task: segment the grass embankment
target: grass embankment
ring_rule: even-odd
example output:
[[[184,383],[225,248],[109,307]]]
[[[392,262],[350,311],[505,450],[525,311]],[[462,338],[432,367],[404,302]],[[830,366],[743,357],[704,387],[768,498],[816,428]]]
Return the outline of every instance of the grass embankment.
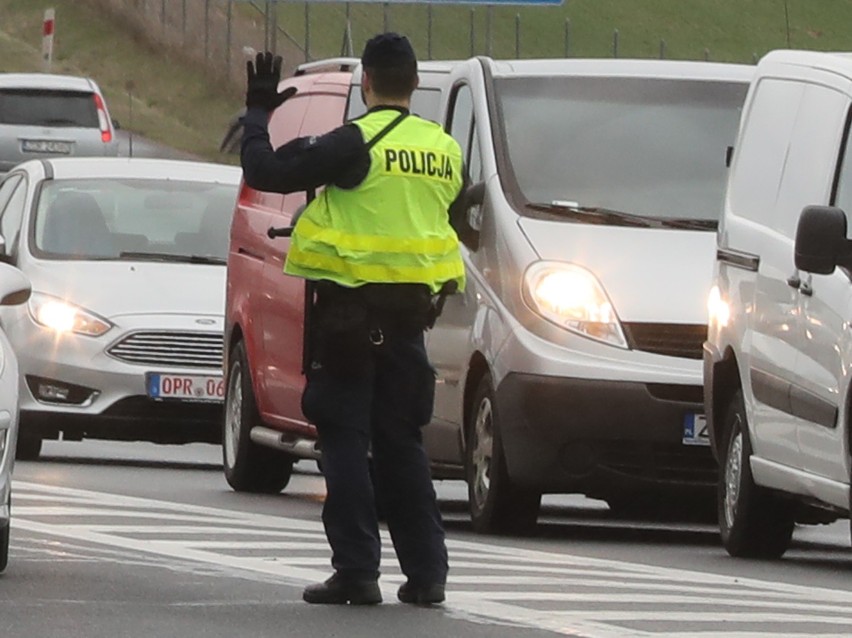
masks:
[[[226,159],[217,150],[227,123],[242,103],[242,98],[226,86],[221,86],[196,66],[182,63],[174,53],[152,47],[109,19],[103,12],[96,11],[78,0],[50,0],[44,4],[28,0],[0,0],[0,72],[27,72],[44,70],[41,58],[42,22],[45,6],[56,8],[56,28],[52,72],[90,76],[99,84],[107,99],[112,116],[124,127],[144,136],[190,153],[217,161]],[[133,82],[133,91],[128,93],[128,81]]]
[[[520,16],[520,57],[562,57],[565,51],[565,21],[570,20],[570,54],[577,57],[608,57],[613,55],[613,33],[618,30],[618,57],[659,57],[661,40],[665,41],[666,58],[704,60],[706,52],[713,61],[749,62],[770,50],[789,46],[793,48],[821,50],[852,50],[852,0],[564,0],[563,5],[530,7],[510,6],[494,7],[491,12],[492,56],[515,57],[515,19]],[[487,54],[488,10],[480,6],[433,6],[432,55],[436,58],[466,57],[471,53],[470,38],[471,11],[473,15],[475,54]],[[345,5],[318,3],[311,6],[310,53],[313,58],[340,54],[345,26]],[[391,5],[387,26],[410,36],[420,57],[427,57],[427,5]],[[351,3],[353,46],[358,53],[366,39],[384,27],[384,10],[380,4]],[[279,21],[296,42],[305,42],[305,4],[286,1],[278,6]]]
[[[614,33],[618,29],[618,57],[658,57],[662,40],[667,58],[748,62],[772,49],[786,47],[820,50],[852,50],[848,25],[852,24],[852,0],[567,0],[560,6],[496,6],[490,12],[485,6],[455,5],[432,6],[432,58],[461,58],[490,52],[495,58],[516,56],[515,19],[520,16],[520,57],[561,57],[565,52],[565,23],[570,20],[570,55],[578,57],[612,57]],[[113,116],[126,127],[155,140],[210,159],[222,160],[216,149],[228,121],[243,101],[232,85],[214,78],[169,49],[153,47],[81,0],[0,0],[0,71],[41,71],[41,23],[45,6],[55,7],[58,18],[53,71],[91,75],[101,86],[109,100]],[[428,56],[427,26],[428,6],[420,4],[397,4],[385,14],[382,4],[350,3],[353,49],[359,53],[368,38],[386,26],[409,35],[422,59]],[[341,55],[344,38],[346,4],[319,2],[310,5],[310,59]],[[292,41],[305,45],[305,3],[295,1],[278,3],[279,25],[287,31]],[[235,15],[256,23],[254,47],[263,46],[264,32],[257,10],[238,2]],[[129,79],[134,82],[132,117],[126,85]],[[471,23],[474,28],[473,47],[470,38]]]

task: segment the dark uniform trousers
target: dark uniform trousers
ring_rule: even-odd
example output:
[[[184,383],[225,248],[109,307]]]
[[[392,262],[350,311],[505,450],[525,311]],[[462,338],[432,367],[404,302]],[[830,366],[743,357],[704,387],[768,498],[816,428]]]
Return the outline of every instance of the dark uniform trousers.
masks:
[[[449,567],[443,526],[420,429],[431,420],[436,376],[428,360],[424,343],[425,315],[431,298],[427,286],[402,284],[370,285],[352,290],[319,281],[314,315],[312,363],[302,401],[303,412],[318,428],[327,493],[322,515],[326,533],[332,552],[332,566],[341,576],[358,580],[378,578],[381,548],[376,509],[377,500],[384,514],[401,568],[410,581],[417,584],[444,583]],[[367,454],[371,451],[373,480]]]

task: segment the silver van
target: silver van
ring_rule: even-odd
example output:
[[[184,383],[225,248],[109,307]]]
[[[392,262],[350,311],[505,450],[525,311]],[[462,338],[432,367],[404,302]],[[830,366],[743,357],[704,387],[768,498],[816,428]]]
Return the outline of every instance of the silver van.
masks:
[[[17,164],[26,160],[50,156],[117,156],[118,143],[105,100],[97,84],[89,78],[39,73],[0,73],[0,176]]]
[[[536,522],[542,493],[575,492],[606,500],[615,509],[712,507],[716,471],[704,425],[701,351],[707,328],[706,303],[715,255],[717,222],[723,201],[728,150],[733,143],[753,67],[729,64],[648,60],[538,60],[502,61],[478,57],[453,66],[443,108],[444,125],[462,147],[470,180],[468,217],[458,223],[468,278],[465,293],[451,296],[436,327],[427,334],[427,349],[438,376],[434,420],[423,432],[436,478],[465,477],[474,530],[488,532],[523,530]]]

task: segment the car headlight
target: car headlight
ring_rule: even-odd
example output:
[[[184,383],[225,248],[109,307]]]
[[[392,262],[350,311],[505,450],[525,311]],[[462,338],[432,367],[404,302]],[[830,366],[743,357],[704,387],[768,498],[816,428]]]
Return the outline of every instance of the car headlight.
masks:
[[[32,293],[28,303],[28,307],[30,314],[35,322],[60,334],[71,332],[89,336],[100,336],[107,332],[112,326],[110,322],[85,309],[52,296],[41,293]]]
[[[584,336],[623,348],[628,346],[621,324],[609,299],[602,286],[591,272],[579,266],[557,262],[537,262],[528,268],[524,277],[524,290],[527,301],[538,314],[561,327]]]

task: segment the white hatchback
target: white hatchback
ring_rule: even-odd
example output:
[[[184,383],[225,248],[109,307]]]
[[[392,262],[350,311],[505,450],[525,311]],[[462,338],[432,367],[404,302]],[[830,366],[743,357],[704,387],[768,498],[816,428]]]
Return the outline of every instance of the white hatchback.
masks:
[[[117,156],[118,143],[105,99],[98,86],[91,78],[41,73],[0,73],[0,175],[19,163],[31,159],[55,156]]]
[[[237,167],[195,162],[115,158],[62,158],[26,162],[14,168],[0,184],[0,257],[20,268],[32,280],[33,294],[26,306],[0,310],[3,326],[18,354],[20,366],[21,430],[17,448],[17,458],[37,458],[44,438],[138,440],[171,443],[220,440],[220,420],[223,395],[222,352],[226,259],[229,229],[241,173]]]

